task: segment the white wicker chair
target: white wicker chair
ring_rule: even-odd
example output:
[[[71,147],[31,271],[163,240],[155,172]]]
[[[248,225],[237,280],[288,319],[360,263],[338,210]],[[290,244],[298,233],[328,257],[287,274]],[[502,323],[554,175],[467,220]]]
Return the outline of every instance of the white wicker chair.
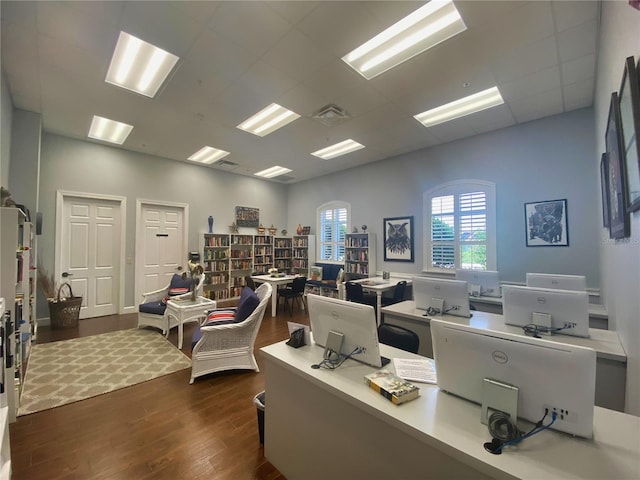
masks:
[[[258,305],[248,318],[240,323],[206,326],[200,326],[202,336],[193,348],[192,353],[192,370],[190,384],[194,382],[194,378],[207,374],[220,371],[238,369],[259,370],[254,354],[254,345],[268,302],[271,297],[272,288],[270,284],[264,283],[255,290],[260,301]]]
[[[177,326],[176,320],[172,317],[172,323],[168,326],[168,320],[164,314],[147,313],[138,311],[138,328],[146,326],[149,326],[157,328],[162,331],[163,334],[167,335],[168,333],[167,327],[170,329]],[[144,304],[154,302],[161,302],[168,294],[170,283],[163,288],[143,294],[141,304]],[[203,273],[200,277],[196,286],[196,296],[202,295],[205,276]],[[171,297],[174,299],[179,299],[186,298],[192,295],[192,291],[187,293]]]

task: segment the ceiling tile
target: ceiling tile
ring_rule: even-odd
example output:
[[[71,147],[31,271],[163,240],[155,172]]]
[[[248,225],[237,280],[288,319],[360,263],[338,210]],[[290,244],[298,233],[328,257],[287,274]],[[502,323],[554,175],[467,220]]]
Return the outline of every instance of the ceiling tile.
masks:
[[[553,90],[519,100],[510,102],[510,107],[518,123],[522,123],[547,116],[555,115],[563,112],[562,97],[561,89],[558,88]]]
[[[595,87],[595,77],[588,77],[563,87],[563,92],[565,108],[565,111],[592,106]]]
[[[509,54],[495,62],[491,67],[491,69],[498,83],[503,83],[518,79],[524,76],[553,66],[558,64],[557,47],[555,37],[550,36],[540,41],[514,49]]]
[[[560,88],[560,70],[558,66],[553,66],[513,81],[498,84],[499,89],[504,99],[510,101],[524,98],[554,89]]]
[[[564,62],[595,53],[596,49],[598,31],[596,21],[594,20],[572,28],[560,32],[558,36],[558,45],[561,62]]]
[[[595,76],[596,70],[596,58],[595,54],[591,54],[565,62],[561,63],[562,81],[563,85],[569,85],[582,79]]]
[[[578,1],[562,1],[552,2],[557,31],[561,32],[565,30],[599,18],[599,2],[595,1],[587,1],[582,0]]]

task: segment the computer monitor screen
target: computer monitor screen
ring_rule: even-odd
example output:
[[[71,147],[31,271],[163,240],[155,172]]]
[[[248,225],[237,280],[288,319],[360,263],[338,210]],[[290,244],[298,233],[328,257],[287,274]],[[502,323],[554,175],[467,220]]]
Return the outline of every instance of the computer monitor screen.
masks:
[[[500,297],[501,293],[498,271],[462,269],[456,269],[456,280],[466,281],[468,285],[468,290],[470,295],[475,296]]]
[[[344,335],[340,351],[341,355],[348,355],[358,348],[363,349],[362,353],[353,356],[352,359],[377,367],[382,367],[382,359],[380,353],[377,332],[377,320],[373,306],[326,297],[308,293],[307,300],[311,329],[314,341],[319,346],[326,347],[329,332],[333,331]]]
[[[555,274],[533,273],[526,273],[526,286],[530,287],[556,289],[582,291],[586,291],[586,277],[578,275],[565,275]]]
[[[458,280],[448,280],[430,277],[412,277],[412,286],[416,309],[427,310],[427,313],[431,315],[445,314],[465,317],[470,317],[468,289],[467,282]]]
[[[556,420],[551,428],[587,438],[592,437],[595,394],[596,354],[593,349],[508,333],[488,330],[432,319],[430,323],[438,386],[443,390],[479,404],[488,401],[483,394],[485,379],[517,387],[517,417],[536,423],[543,417],[546,409],[558,412]],[[548,424],[551,420],[549,415],[544,422]]]
[[[589,327],[588,294],[584,291],[561,290],[505,285],[503,289],[503,314],[506,324],[520,326],[535,325],[544,327],[541,332],[545,329],[550,329],[552,333],[556,333],[584,337],[589,337]],[[569,328],[565,328],[569,325],[573,325]]]

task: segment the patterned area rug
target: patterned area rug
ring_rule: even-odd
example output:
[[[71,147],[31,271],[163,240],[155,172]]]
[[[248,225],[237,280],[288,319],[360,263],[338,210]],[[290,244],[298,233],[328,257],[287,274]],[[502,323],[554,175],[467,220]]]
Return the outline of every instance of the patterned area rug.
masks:
[[[50,343],[33,345],[29,359],[18,415],[25,415],[67,404],[109,392],[149,380],[191,367],[191,360],[167,340],[159,332],[143,329],[130,329],[92,336]]]

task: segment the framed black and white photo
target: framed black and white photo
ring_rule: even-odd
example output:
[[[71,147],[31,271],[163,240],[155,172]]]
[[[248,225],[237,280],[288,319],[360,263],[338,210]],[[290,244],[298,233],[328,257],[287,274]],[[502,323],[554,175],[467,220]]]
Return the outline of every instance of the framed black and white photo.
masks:
[[[605,141],[609,166],[608,178],[609,194],[609,226],[610,238],[617,239],[628,237],[630,233],[629,215],[626,209],[626,193],[624,169],[624,165],[621,153],[622,148],[619,125],[619,107],[617,93],[613,92],[611,98],[609,113],[605,135]]]
[[[525,203],[526,247],[545,246],[568,246],[569,242],[567,212],[567,200],[565,199]]]
[[[609,170],[608,159],[607,153],[603,153],[601,157],[600,169],[601,183],[602,210],[603,222],[603,227],[609,229],[609,197],[608,174]]]
[[[407,216],[405,217],[400,217],[384,218],[383,222],[384,242],[384,261],[395,261],[414,262],[414,237],[413,216]]]
[[[628,212],[633,212],[640,209],[640,93],[638,74],[633,56],[626,58],[622,81],[618,97],[620,117],[620,138],[622,142],[622,156],[624,160],[624,165],[626,185],[626,207]]]

